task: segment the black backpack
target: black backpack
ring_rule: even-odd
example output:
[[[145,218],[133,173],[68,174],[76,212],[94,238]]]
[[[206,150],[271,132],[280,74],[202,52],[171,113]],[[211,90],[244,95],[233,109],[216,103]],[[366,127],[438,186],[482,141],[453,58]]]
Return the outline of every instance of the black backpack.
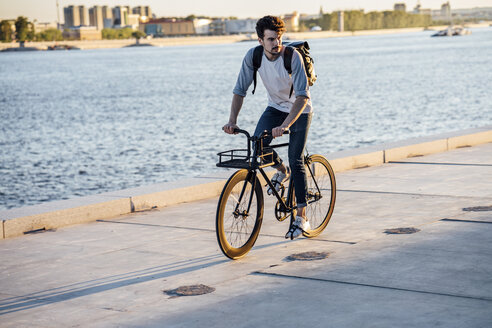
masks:
[[[307,41],[298,41],[284,44],[285,48],[284,57],[284,66],[288,73],[292,75],[291,62],[294,49],[298,51],[303,59],[309,86],[313,85],[317,78],[316,74],[314,72],[314,61],[309,52],[310,47]],[[254,49],[253,58],[253,62],[254,74],[253,78],[254,82],[254,87],[252,92],[254,95],[256,88],[257,80],[256,76],[257,74],[257,70],[260,68],[263,55],[263,46],[259,45]],[[293,90],[293,85],[291,88],[289,98],[292,96]]]

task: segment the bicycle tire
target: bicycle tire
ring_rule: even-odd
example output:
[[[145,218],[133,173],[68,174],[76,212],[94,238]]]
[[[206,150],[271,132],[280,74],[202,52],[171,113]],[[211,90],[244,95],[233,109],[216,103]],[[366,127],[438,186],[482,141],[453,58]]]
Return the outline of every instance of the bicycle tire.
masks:
[[[246,255],[256,242],[262,222],[264,204],[262,187],[257,177],[254,178],[245,168],[234,173],[225,184],[218,203],[216,218],[216,233],[219,246],[224,255],[231,259],[238,259]],[[240,196],[242,190],[246,183],[245,191],[242,198]],[[253,196],[249,210],[247,211],[251,195]],[[254,183],[254,191],[252,187]]]
[[[321,155],[311,155],[308,159],[306,165],[308,196],[308,204],[306,210],[306,215],[311,225],[312,230],[303,233],[304,236],[310,238],[318,236],[326,227],[330,220],[334,210],[336,198],[336,183],[334,171],[326,158]],[[321,193],[321,198],[319,198],[319,193]]]

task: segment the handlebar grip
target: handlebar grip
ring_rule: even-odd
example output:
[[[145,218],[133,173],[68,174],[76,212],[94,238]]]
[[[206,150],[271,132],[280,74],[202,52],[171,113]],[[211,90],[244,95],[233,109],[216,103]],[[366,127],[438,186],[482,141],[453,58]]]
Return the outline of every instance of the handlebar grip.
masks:
[[[270,136],[272,136],[272,131],[265,130],[261,135],[261,137]],[[283,132],[283,136],[284,135],[290,134],[290,130],[288,129],[287,129]]]

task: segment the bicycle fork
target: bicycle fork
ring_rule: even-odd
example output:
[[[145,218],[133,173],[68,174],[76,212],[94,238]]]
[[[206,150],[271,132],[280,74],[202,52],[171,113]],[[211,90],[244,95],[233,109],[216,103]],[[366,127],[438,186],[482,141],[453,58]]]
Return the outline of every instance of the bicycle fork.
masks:
[[[321,199],[322,198],[321,191],[315,178],[316,168],[314,165],[311,169],[311,162],[308,156],[305,156],[304,159],[305,165],[308,169],[313,182],[316,188],[317,192],[314,193],[309,190],[308,189],[307,199],[307,203],[309,204],[317,201]]]
[[[256,187],[256,172],[254,171],[250,171],[247,176],[244,184],[243,184],[239,199],[236,200],[236,205],[235,209],[233,213],[234,217],[237,218],[241,215],[245,220],[249,215],[249,214]],[[251,190],[250,197],[248,203],[247,209],[245,210],[241,213],[239,207],[240,204],[246,190],[248,183],[249,181],[251,184]]]

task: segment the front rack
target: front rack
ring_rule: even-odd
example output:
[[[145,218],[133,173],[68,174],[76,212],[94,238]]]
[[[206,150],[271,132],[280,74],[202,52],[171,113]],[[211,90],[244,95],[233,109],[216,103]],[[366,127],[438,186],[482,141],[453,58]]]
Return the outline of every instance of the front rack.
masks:
[[[273,148],[276,148],[288,146],[288,143],[274,145],[264,146],[264,140],[266,136],[271,136],[271,132],[267,131],[263,132],[260,137],[251,137],[247,131],[239,129],[235,129],[234,132],[244,134],[247,138],[247,149],[234,149],[218,153],[219,161],[216,165],[218,167],[248,169],[254,169],[263,168],[274,165],[274,153]],[[254,150],[251,156],[252,148],[256,149],[261,155],[256,155]],[[283,133],[288,134],[288,130]]]
[[[265,147],[262,154],[258,156],[249,156],[248,153],[251,153],[246,149],[235,149],[221,152],[217,154],[219,157],[219,162],[215,165],[218,167],[232,168],[247,169],[255,169],[262,168],[274,165],[274,159],[273,152],[271,148],[268,149]]]

